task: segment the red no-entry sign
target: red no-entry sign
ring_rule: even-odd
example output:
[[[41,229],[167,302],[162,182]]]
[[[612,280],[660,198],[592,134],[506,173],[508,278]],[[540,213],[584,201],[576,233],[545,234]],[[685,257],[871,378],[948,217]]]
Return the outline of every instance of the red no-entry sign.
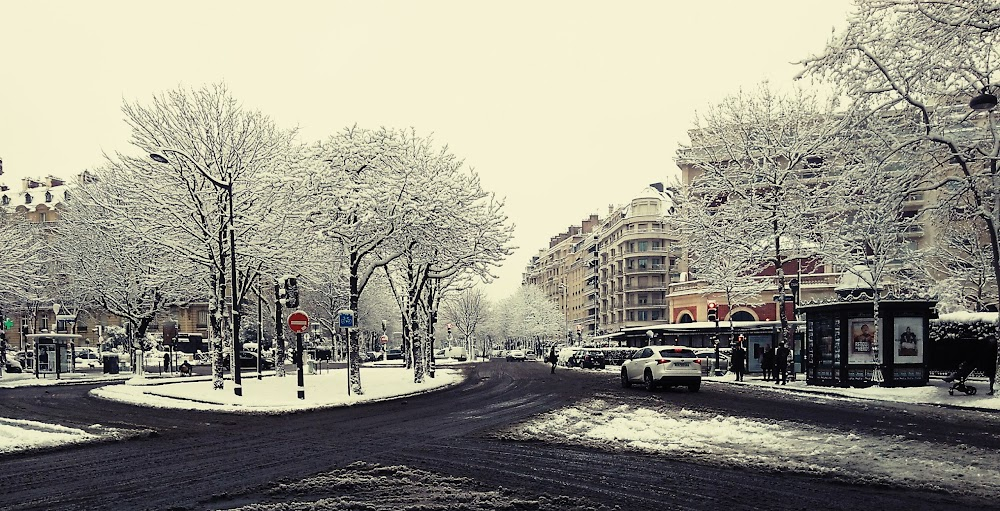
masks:
[[[291,331],[295,333],[302,333],[308,330],[309,322],[309,318],[307,314],[302,311],[295,311],[288,317],[288,325]]]

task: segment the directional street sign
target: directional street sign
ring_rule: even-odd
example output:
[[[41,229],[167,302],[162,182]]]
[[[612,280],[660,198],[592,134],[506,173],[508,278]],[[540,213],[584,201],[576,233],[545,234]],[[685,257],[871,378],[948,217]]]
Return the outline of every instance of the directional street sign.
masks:
[[[295,311],[288,317],[288,324],[291,331],[295,333],[301,333],[306,332],[309,326],[309,317],[304,311]]]

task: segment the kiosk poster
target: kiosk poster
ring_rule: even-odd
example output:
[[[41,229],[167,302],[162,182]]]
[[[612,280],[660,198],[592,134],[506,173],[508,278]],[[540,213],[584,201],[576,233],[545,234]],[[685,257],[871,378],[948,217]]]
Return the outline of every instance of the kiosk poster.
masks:
[[[875,352],[875,323],[873,319],[865,318],[854,318],[849,320],[848,328],[849,330],[848,345],[848,363],[855,364],[870,364],[874,362]]]
[[[900,317],[894,319],[894,363],[923,363],[923,346],[924,342],[923,327],[923,319],[918,317]]]

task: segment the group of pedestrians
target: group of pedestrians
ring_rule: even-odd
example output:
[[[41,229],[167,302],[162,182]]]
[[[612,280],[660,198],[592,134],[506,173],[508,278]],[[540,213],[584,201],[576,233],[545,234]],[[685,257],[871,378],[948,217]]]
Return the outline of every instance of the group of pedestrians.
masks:
[[[788,362],[790,351],[783,339],[778,346],[772,349],[770,344],[766,345],[761,356],[761,365],[764,382],[773,380],[775,384],[787,384]],[[744,376],[747,371],[747,352],[744,346],[745,339],[741,334],[731,351],[730,360],[730,369],[735,375],[737,381],[744,381]]]

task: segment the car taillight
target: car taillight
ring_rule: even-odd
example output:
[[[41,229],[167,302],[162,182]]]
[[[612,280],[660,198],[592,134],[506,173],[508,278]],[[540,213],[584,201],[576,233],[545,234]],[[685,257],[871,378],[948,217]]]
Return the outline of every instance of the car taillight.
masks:
[[[699,365],[703,364],[702,363],[702,359],[695,359],[694,362],[695,363]]]
[[[662,364],[671,362],[667,359],[659,359],[658,361],[657,359],[657,364]]]

